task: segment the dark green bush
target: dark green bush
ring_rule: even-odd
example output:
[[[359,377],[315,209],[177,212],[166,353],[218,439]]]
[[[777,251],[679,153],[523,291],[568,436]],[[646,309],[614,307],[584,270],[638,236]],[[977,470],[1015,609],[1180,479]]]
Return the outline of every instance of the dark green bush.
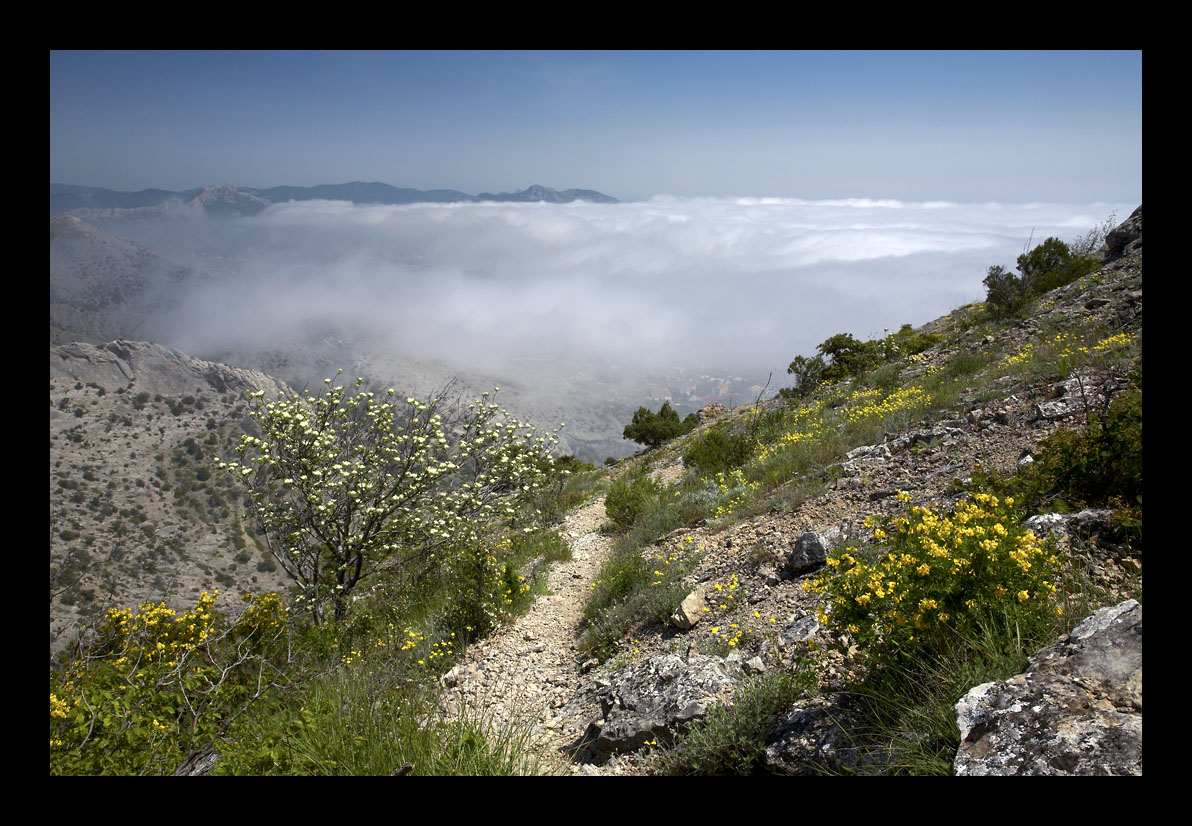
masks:
[[[666,441],[689,432],[698,425],[698,418],[694,412],[681,421],[677,412],[672,409],[669,402],[664,402],[658,413],[654,413],[645,407],[641,407],[636,411],[630,424],[624,428],[623,437],[645,445],[650,448],[656,448]]]
[[[896,333],[892,333],[882,341],[882,353],[885,360],[889,361],[920,353],[935,345],[942,339],[940,335],[929,333],[915,333],[910,323],[904,323]]]
[[[1044,293],[1070,283],[1098,268],[1100,264],[1096,256],[1089,254],[1074,255],[1066,243],[1052,236],[1029,252],[1019,256],[1017,260],[1019,276],[999,266],[991,266],[983,283],[987,286],[987,304],[992,307],[995,315],[1006,316],[1015,314],[1034,298]]]
[[[1114,523],[1121,537],[1140,545],[1142,532],[1142,402],[1141,382],[1136,383],[1113,400],[1104,411],[1090,413],[1086,427],[1060,429],[1042,442],[1033,462],[1025,466],[1014,476],[1003,478],[981,470],[973,474],[971,488],[1014,497],[1026,513],[1068,512],[1090,507],[1115,509]]]
[[[635,626],[648,622],[665,622],[691,590],[682,580],[691,569],[693,560],[672,555],[666,562],[648,561],[636,547],[631,549],[620,549],[602,567],[584,609],[585,630],[579,642],[579,649],[586,656],[606,658],[615,650],[617,642]]]
[[[779,394],[782,398],[794,399],[806,398],[821,384],[832,384],[851,378],[861,377],[867,372],[888,363],[922,352],[937,343],[941,338],[936,334],[916,333],[908,322],[902,325],[899,330],[880,339],[861,341],[846,333],[836,334],[817,346],[818,355],[813,357],[797,356],[788,367],[787,373],[795,377],[796,387],[780,389]]]
[[[841,333],[833,336],[818,345],[818,352],[826,359],[830,359],[821,376],[821,382],[830,384],[860,375],[875,365],[880,358],[878,342],[870,341],[861,341],[846,333]]]
[[[1057,497],[1070,507],[1116,506],[1142,504],[1142,393],[1139,385],[1115,399],[1104,412],[1090,414],[1087,427],[1083,429],[1061,429],[1043,442],[1041,455],[1020,474],[1020,481],[1029,504],[1040,505]]]

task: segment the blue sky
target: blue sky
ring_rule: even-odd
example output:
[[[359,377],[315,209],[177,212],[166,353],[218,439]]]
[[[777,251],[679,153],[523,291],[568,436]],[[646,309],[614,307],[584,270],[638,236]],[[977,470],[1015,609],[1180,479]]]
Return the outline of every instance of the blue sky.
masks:
[[[970,202],[1140,203],[1142,199],[1142,55],[1126,52],[180,52],[51,52],[50,181],[132,190],[155,187],[178,190],[219,183],[261,187],[376,180],[414,188],[452,188],[472,193],[521,189],[530,184],[597,189],[627,201],[665,194],[683,197],[768,196],[817,199],[858,197]]]

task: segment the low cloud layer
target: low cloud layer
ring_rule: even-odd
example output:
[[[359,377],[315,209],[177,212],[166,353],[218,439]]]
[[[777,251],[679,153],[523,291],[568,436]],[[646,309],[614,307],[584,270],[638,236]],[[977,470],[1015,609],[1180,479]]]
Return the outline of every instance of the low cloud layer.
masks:
[[[1070,241],[1116,212],[1120,221],[1136,204],[965,204],[854,200],[812,201],[789,199],[658,199],[614,205],[486,204],[366,206],[320,200],[276,205],[251,218],[178,224],[141,241],[206,275],[163,327],[170,344],[198,353],[240,346],[266,349],[319,328],[384,344],[390,352],[443,361],[476,372],[516,373],[515,365],[551,361],[559,370],[604,363],[626,367],[729,369],[782,376],[788,361],[838,331],[868,338],[906,322],[920,324],[983,295],[982,279],[991,264],[1012,266],[1031,236],[1036,244],[1052,234]]]

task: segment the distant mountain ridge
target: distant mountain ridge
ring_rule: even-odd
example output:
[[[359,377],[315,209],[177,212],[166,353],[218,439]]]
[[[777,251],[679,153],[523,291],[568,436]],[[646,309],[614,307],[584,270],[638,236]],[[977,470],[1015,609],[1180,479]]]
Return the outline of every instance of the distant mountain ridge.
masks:
[[[204,213],[231,214],[255,214],[272,203],[321,199],[350,201],[359,204],[470,203],[485,201],[569,203],[578,200],[600,203],[620,203],[617,199],[594,190],[570,189],[561,191],[535,184],[520,192],[495,194],[485,193],[476,196],[450,189],[421,190],[395,187],[386,183],[354,181],[342,184],[327,184],[307,187],[281,186],[262,189],[225,184],[181,191],[150,189],[133,192],[123,192],[103,188],[50,183],[50,215],[57,215],[80,209],[110,210],[115,209],[138,209],[187,206]]]
[[[577,189],[570,189],[559,191],[539,185],[532,185],[521,192],[496,194],[490,193],[481,193],[475,200],[482,201],[519,202],[536,202],[543,201],[551,203],[567,203],[577,200],[590,201],[598,203],[620,203],[616,199],[593,190]]]

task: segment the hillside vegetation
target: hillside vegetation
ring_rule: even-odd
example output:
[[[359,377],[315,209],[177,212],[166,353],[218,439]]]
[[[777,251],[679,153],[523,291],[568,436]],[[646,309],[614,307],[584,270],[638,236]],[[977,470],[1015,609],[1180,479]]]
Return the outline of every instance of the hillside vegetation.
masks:
[[[734,691],[700,718],[610,756],[592,739],[576,743],[572,758],[623,773],[950,773],[959,737],[951,707],[972,685],[1017,674],[1030,655],[1099,606],[1142,593],[1141,210],[1135,235],[1114,236],[1094,253],[1107,227],[1070,247],[1020,259],[1020,277],[990,268],[989,301],[968,305],[932,323],[865,342],[840,333],[790,364],[796,386],[777,399],[751,404],[697,425],[643,409],[625,433],[651,448],[608,469],[545,456],[541,446],[519,448],[520,423],[469,429],[467,416],[432,422],[433,410],[410,399],[405,434],[433,443],[398,442],[378,465],[407,463],[390,495],[372,499],[354,465],[358,438],[331,445],[345,398],[360,400],[340,418],[366,424],[384,419],[372,400],[331,388],[277,407],[242,408],[249,455],[268,456],[282,437],[314,484],[304,485],[275,461],[225,465],[253,487],[214,486],[230,521],[247,521],[264,507],[248,558],[291,552],[308,603],[298,608],[291,593],[243,595],[233,604],[206,590],[194,594],[183,611],[159,602],[99,607],[77,615],[88,627],[51,670],[51,773],[511,774],[553,770],[554,762],[537,749],[532,722],[497,724],[478,708],[443,714],[440,678],[493,628],[511,622],[541,594],[546,569],[572,552],[557,519],[573,507],[603,497],[612,554],[588,587],[572,692],[582,698],[661,656],[718,658],[742,675]],[[823,713],[842,746],[826,756],[789,750],[775,758],[776,729],[793,705]],[[1024,525],[1030,516],[1090,508],[1106,510],[1093,536],[1050,538]],[[333,540],[270,511],[286,501],[341,526],[379,519]],[[231,436],[217,420],[187,462],[231,447]],[[82,594],[87,562],[68,554],[65,593]],[[171,486],[198,482],[199,469],[167,478]],[[504,440],[474,468],[463,458]],[[296,430],[279,429],[269,410],[285,414]],[[366,533],[373,558],[352,555]],[[425,485],[428,475],[450,479],[441,488]],[[310,610],[311,598],[334,610]]]

